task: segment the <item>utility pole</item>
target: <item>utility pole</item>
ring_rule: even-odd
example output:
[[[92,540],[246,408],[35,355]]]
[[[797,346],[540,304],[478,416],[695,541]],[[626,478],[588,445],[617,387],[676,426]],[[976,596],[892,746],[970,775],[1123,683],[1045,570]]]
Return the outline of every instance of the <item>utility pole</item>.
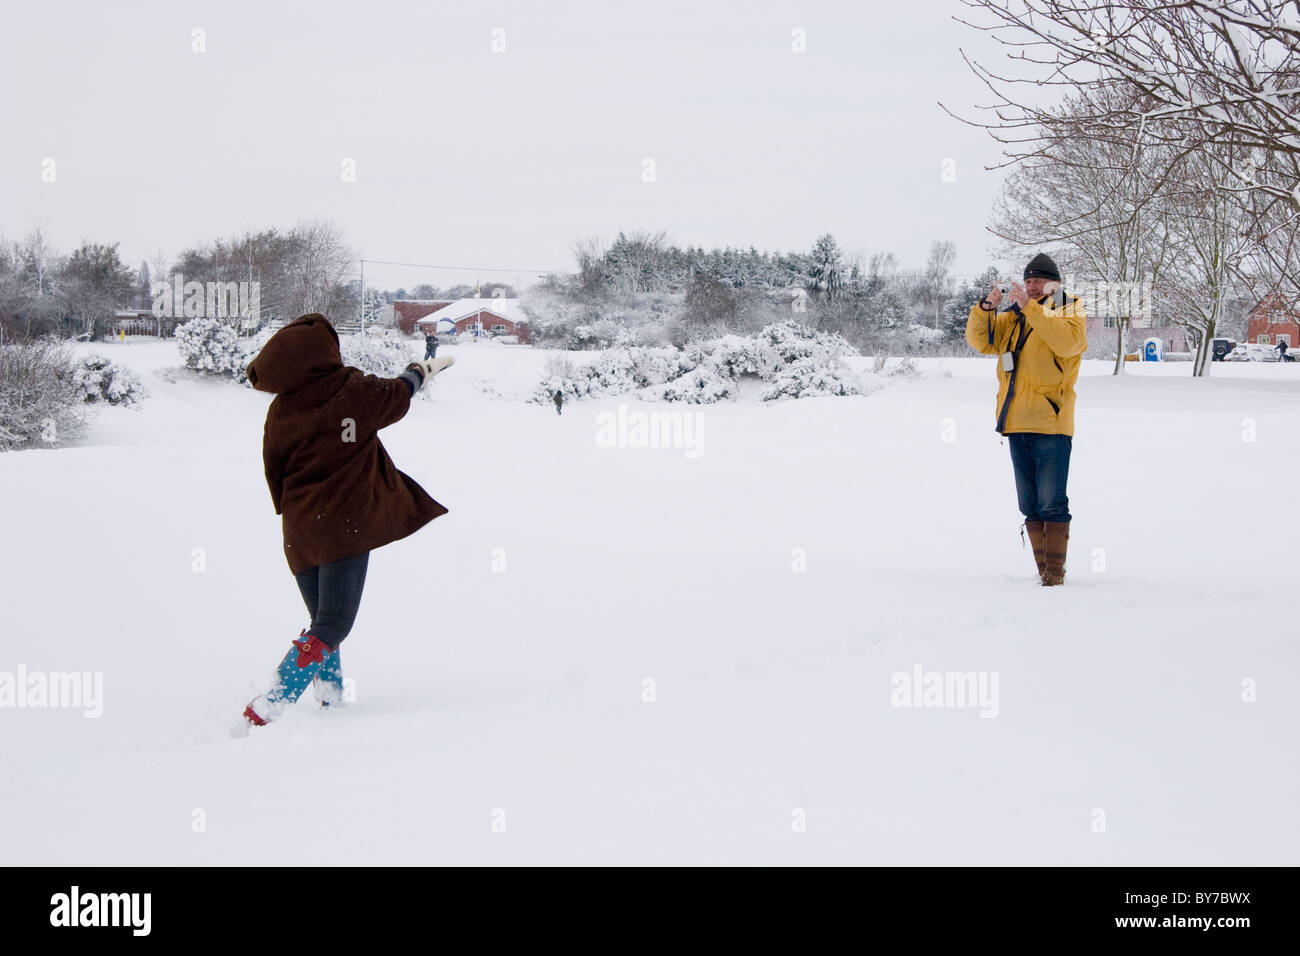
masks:
[[[364,259],[360,259],[361,290],[360,301],[360,323],[362,338],[364,342],[365,324],[365,310]]]

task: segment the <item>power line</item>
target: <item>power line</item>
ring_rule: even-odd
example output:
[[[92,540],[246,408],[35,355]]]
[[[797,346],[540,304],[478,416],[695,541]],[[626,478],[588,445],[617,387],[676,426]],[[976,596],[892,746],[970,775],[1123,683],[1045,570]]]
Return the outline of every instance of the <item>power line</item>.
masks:
[[[422,268],[449,271],[480,272],[496,272],[514,274],[532,273],[537,274],[547,274],[559,271],[555,269],[514,269],[483,267],[454,266],[400,262],[374,259],[365,257],[358,261],[378,264],[414,268]]]

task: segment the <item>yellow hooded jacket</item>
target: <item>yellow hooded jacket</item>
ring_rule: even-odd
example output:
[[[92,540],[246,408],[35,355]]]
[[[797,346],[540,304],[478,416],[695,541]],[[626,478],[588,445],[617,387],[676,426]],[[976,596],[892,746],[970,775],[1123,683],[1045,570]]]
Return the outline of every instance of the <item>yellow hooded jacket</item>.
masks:
[[[973,307],[967,321],[966,340],[980,353],[997,355],[1014,350],[1024,334],[1023,345],[1013,373],[1003,369],[1000,357],[997,364],[998,388],[995,426],[1001,434],[1023,432],[1074,435],[1075,386],[1080,370],[1082,354],[1087,350],[1085,307],[1079,298],[1066,295],[1059,309],[1052,295],[1029,301],[1021,312],[1014,309],[999,314],[982,300]]]

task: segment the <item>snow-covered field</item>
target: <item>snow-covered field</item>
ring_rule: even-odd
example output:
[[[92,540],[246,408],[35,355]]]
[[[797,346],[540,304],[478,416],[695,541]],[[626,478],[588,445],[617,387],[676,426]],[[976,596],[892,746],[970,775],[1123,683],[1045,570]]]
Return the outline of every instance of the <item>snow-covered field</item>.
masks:
[[[0,454],[0,671],[102,673],[101,717],[73,708],[0,708],[0,860],[8,864],[1023,864],[1294,864],[1300,861],[1300,802],[1296,480],[1300,465],[1300,365],[1215,365],[1211,380],[1192,381],[1189,365],[1141,366],[1114,380],[1107,362],[1085,363],[1070,484],[1073,525],[1067,586],[1043,590],[1020,538],[1009,452],[993,432],[993,360],[922,361],[920,379],[881,376],[872,395],[763,405],[752,399],[700,408],[630,404],[630,411],[691,411],[700,450],[600,446],[597,414],[618,409],[618,398],[552,409],[519,401],[540,380],[545,353],[512,347],[457,346],[457,362],[383,439],[397,464],[451,510],[417,534],[374,553],[359,618],[342,651],[357,696],[350,708],[322,713],[309,694],[279,722],[237,741],[227,731],[308,619],[284,556],[260,461],[266,395],[224,383],[156,373],[180,365],[173,343],[94,346],[139,371],[153,394],[140,409],[103,409],[79,447]],[[903,708],[896,676],[918,672],[972,673],[988,697]]]

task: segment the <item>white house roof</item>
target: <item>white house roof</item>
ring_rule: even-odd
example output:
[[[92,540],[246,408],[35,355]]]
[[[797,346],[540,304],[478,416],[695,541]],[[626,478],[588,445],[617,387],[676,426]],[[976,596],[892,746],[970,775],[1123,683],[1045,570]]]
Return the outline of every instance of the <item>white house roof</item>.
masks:
[[[445,319],[453,323],[482,311],[490,311],[515,323],[526,323],[528,319],[519,306],[519,298],[489,297],[460,299],[417,320],[416,324],[431,324]]]

